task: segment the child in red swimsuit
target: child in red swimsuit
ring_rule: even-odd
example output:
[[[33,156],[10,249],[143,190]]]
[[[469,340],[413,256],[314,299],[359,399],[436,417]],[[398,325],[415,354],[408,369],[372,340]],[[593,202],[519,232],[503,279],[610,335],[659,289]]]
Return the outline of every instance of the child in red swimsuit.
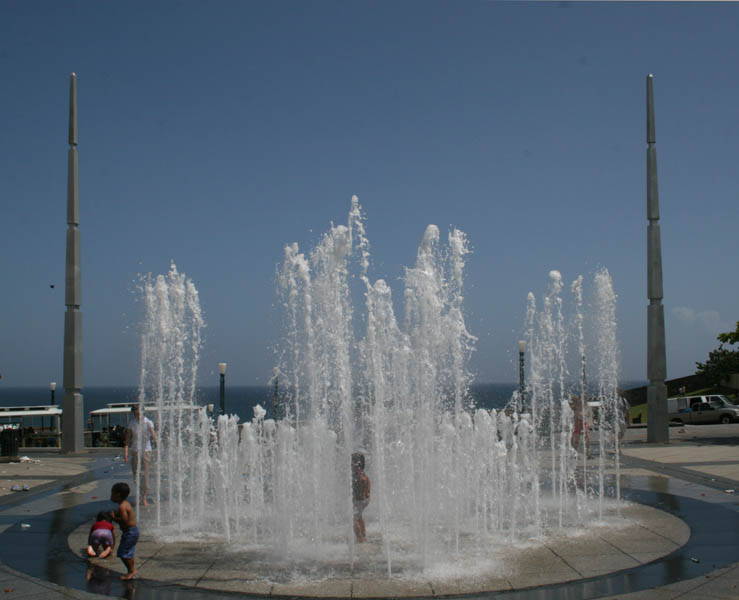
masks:
[[[591,457],[590,443],[590,429],[589,424],[591,415],[589,405],[585,403],[583,414],[583,404],[578,396],[573,395],[570,400],[570,406],[573,410],[574,424],[571,440],[571,445],[575,450],[579,449],[581,439],[584,434],[586,456],[589,458]]]
[[[115,533],[110,513],[103,512],[99,512],[96,518],[96,522],[92,526],[88,538],[87,554],[91,557],[99,556],[101,558],[106,558],[110,555],[115,544]],[[103,549],[98,556],[98,553],[101,547]]]

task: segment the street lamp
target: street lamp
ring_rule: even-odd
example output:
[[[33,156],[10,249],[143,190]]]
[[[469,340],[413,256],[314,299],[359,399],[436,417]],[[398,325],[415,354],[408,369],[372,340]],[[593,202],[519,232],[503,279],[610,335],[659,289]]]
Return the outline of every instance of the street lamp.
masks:
[[[51,405],[55,405],[55,396],[56,382],[50,382],[50,403]]]
[[[224,415],[226,414],[225,397],[225,378],[227,363],[221,361],[218,365],[220,376],[220,414]]]
[[[524,359],[526,343],[523,339],[518,342],[519,354],[519,410],[524,409],[524,402],[525,376]]]

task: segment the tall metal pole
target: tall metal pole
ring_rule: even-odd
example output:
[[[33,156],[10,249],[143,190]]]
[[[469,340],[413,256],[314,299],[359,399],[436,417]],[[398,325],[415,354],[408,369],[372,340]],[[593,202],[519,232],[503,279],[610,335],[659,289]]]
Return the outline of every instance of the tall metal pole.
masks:
[[[78,452],[84,449],[83,426],[83,397],[80,392],[83,386],[82,351],[82,335],[80,246],[78,186],[77,123],[77,90],[75,73],[70,74],[69,135],[68,168],[66,258],[64,350],[63,384],[65,393],[63,401],[62,453]]]
[[[649,382],[647,392],[647,441],[651,443],[669,443],[669,432],[667,414],[667,389],[664,382],[666,377],[666,359],[663,296],[663,287],[659,209],[655,127],[653,93],[653,74],[648,74],[647,79],[647,214],[648,221],[647,234],[647,282],[649,303],[647,313],[647,375]]]

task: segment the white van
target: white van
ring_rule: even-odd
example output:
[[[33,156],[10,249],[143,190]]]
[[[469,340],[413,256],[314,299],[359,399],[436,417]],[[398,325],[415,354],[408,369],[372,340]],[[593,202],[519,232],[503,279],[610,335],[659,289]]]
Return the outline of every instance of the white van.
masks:
[[[683,396],[679,397],[667,398],[668,414],[671,415],[675,413],[683,412],[694,405],[703,402],[707,402],[708,400],[706,396]]]

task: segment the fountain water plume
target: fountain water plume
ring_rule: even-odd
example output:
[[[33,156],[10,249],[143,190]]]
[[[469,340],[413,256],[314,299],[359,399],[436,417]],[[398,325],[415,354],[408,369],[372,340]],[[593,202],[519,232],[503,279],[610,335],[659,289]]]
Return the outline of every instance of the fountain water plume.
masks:
[[[618,440],[618,429],[622,426],[619,401],[618,376],[619,356],[617,339],[616,296],[608,269],[602,268],[595,275],[596,344],[598,396],[601,402],[600,411],[599,443],[601,450],[599,457],[599,490],[601,499],[605,495],[603,476],[606,448],[612,448],[615,456],[616,474],[616,498],[620,497],[619,466],[620,468]],[[602,516],[602,501],[600,510]]]
[[[285,330],[277,367],[284,390],[283,419],[269,419],[260,405],[249,422],[224,414],[214,422],[193,402],[202,323],[194,284],[175,271],[143,282],[147,322],[142,344],[141,401],[154,402],[163,444],[157,449],[156,532],[164,537],[219,538],[258,552],[276,564],[287,560],[308,570],[343,559],[352,571],[369,555],[379,558],[386,575],[433,570],[451,561],[459,565],[486,555],[492,545],[525,543],[585,525],[594,514],[603,515],[605,448],[615,440],[608,399],[601,399],[599,486],[591,486],[591,468],[573,447],[572,394],[586,403],[583,361],[588,326],[599,332],[586,365],[596,371],[600,397],[613,398],[618,374],[615,329],[615,295],[607,273],[596,275],[595,320],[588,324],[583,309],[583,277],[571,284],[574,308],[569,313],[563,298],[563,278],[557,270],[550,273],[548,289],[538,306],[533,292],[527,298],[525,329],[529,376],[520,412],[474,406],[468,389],[473,377],[467,365],[477,339],[468,331],[464,314],[464,275],[469,246],[465,233],[453,228],[443,241],[438,227],[429,224],[422,237],[414,266],[404,269],[401,319],[396,315],[392,291],[385,279],[370,280],[370,247],[358,198],[353,196],[346,224],[332,225],[308,254],[296,244],[287,245],[276,276]],[[373,491],[368,508],[369,550],[360,552],[354,540],[350,458],[355,451],[365,454]],[[364,302],[355,302],[359,285]],[[574,353],[578,367],[569,365]]]
[[[182,532],[185,526],[185,497],[202,478],[202,471],[189,456],[198,445],[196,431],[204,427],[205,411],[195,405],[195,391],[201,341],[200,331],[204,325],[197,291],[193,283],[172,264],[167,275],[143,276],[139,285],[145,309],[145,317],[141,340],[141,364],[138,395],[138,401],[156,420],[159,442],[154,450],[154,495],[158,498],[167,497],[169,514],[162,514],[162,503],[156,502],[156,522],[159,526],[164,521],[177,523],[178,530]],[[136,484],[136,490],[141,489],[141,464],[143,453],[139,451]],[[142,447],[144,427],[139,427],[138,448]]]

